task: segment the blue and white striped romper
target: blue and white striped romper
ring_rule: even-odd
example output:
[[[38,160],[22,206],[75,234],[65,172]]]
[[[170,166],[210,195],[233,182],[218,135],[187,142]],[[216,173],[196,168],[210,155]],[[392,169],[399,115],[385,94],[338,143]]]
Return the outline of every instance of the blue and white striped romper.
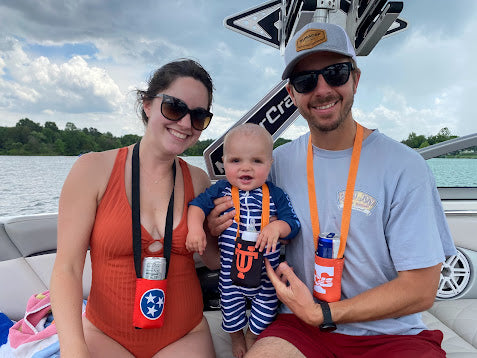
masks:
[[[275,318],[279,302],[274,288],[267,275],[265,265],[262,266],[261,286],[254,288],[248,288],[234,285],[229,277],[234,253],[237,223],[235,222],[220,235],[219,242],[221,268],[219,278],[219,289],[221,294],[222,326],[225,331],[231,333],[243,329],[249,321],[249,329],[256,335],[260,334]],[[260,231],[261,225],[262,189],[260,187],[250,191],[239,190],[240,206],[240,232],[251,229],[248,225],[252,225],[256,231]],[[270,216],[276,216],[290,224],[292,231],[286,239],[294,237],[298,231],[300,226],[287,195],[280,189],[267,181],[270,192]],[[224,196],[231,196],[231,186],[227,181],[221,180],[212,186],[189,204],[201,207],[207,216],[213,206],[213,199]],[[276,250],[265,255],[274,269],[278,266],[280,255],[280,242]],[[246,315],[246,300],[251,299],[251,313],[248,321]]]
[[[234,285],[229,277],[234,253],[237,225],[235,221],[229,228],[225,230],[219,238],[219,243],[221,262],[221,267],[219,279],[219,289],[221,293],[222,327],[228,333],[239,331],[247,325],[246,306],[246,298],[251,299],[251,312],[249,320],[249,328],[253,334],[259,335],[274,320],[278,306],[278,301],[275,290],[266,273],[264,265],[262,270],[261,286],[254,288],[248,288]],[[260,231],[261,223],[262,189],[260,187],[251,191],[245,191],[239,190],[240,206],[240,233],[250,228],[250,224],[256,231]],[[280,244],[277,244],[277,250],[265,256],[274,268],[278,267],[280,252]],[[270,200],[270,216],[276,216],[277,212],[274,202]],[[226,187],[227,195],[231,196],[230,187]]]

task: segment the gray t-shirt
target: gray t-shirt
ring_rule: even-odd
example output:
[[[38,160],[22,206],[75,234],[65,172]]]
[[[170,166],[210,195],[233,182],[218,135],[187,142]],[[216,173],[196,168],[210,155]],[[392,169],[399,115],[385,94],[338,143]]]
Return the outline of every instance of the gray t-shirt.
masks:
[[[350,298],[397,277],[397,272],[433,266],[444,261],[446,257],[456,253],[432,174],[424,159],[413,150],[375,130],[363,142],[355,189],[349,232],[345,253],[345,263],[342,278],[342,299]],[[271,181],[288,193],[303,230],[286,246],[286,260],[293,267],[295,272],[313,292],[314,274],[314,246],[308,199],[306,167],[306,157],[309,132],[295,140],[279,147],[274,152],[274,160],[270,175]],[[328,151],[314,147],[314,171],[319,220],[321,232],[340,232],[341,218],[352,148],[340,151]],[[392,319],[357,323],[339,324],[336,332],[351,335],[402,334],[417,334],[426,328],[419,313]],[[290,313],[289,309],[284,305],[281,312]]]

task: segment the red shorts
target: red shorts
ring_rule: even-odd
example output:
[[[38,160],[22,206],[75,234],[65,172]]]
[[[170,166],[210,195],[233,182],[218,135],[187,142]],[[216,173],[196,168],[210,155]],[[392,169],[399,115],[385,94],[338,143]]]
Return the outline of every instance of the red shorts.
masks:
[[[415,358],[446,357],[446,353],[440,348],[443,337],[442,331],[436,330],[425,330],[416,335],[386,335],[364,336],[353,336],[336,333],[321,332],[318,327],[314,327],[305,323],[292,314],[280,314],[274,322],[264,331],[260,335],[258,339],[269,337],[277,337],[285,340],[292,344],[308,358],[337,357],[364,357],[368,358],[397,357]]]

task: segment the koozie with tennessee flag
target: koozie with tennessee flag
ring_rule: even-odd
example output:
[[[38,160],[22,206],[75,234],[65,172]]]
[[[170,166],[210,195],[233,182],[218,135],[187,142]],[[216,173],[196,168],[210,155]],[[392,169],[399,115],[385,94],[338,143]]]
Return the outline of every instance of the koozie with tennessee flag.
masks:
[[[166,297],[167,279],[161,280],[152,280],[141,278],[137,278],[133,318],[133,325],[137,328],[159,328],[163,325],[164,317],[164,310]]]

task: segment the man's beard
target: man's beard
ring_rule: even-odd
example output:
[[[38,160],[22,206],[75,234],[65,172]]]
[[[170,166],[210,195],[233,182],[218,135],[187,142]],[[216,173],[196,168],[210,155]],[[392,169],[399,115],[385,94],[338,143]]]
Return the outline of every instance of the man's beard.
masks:
[[[314,118],[308,118],[302,113],[301,112],[302,115],[307,121],[310,125],[317,129],[321,132],[330,132],[335,130],[341,126],[342,124],[350,114],[354,101],[354,96],[352,96],[350,102],[339,115],[338,120],[324,125],[319,123],[319,121],[315,121]]]

